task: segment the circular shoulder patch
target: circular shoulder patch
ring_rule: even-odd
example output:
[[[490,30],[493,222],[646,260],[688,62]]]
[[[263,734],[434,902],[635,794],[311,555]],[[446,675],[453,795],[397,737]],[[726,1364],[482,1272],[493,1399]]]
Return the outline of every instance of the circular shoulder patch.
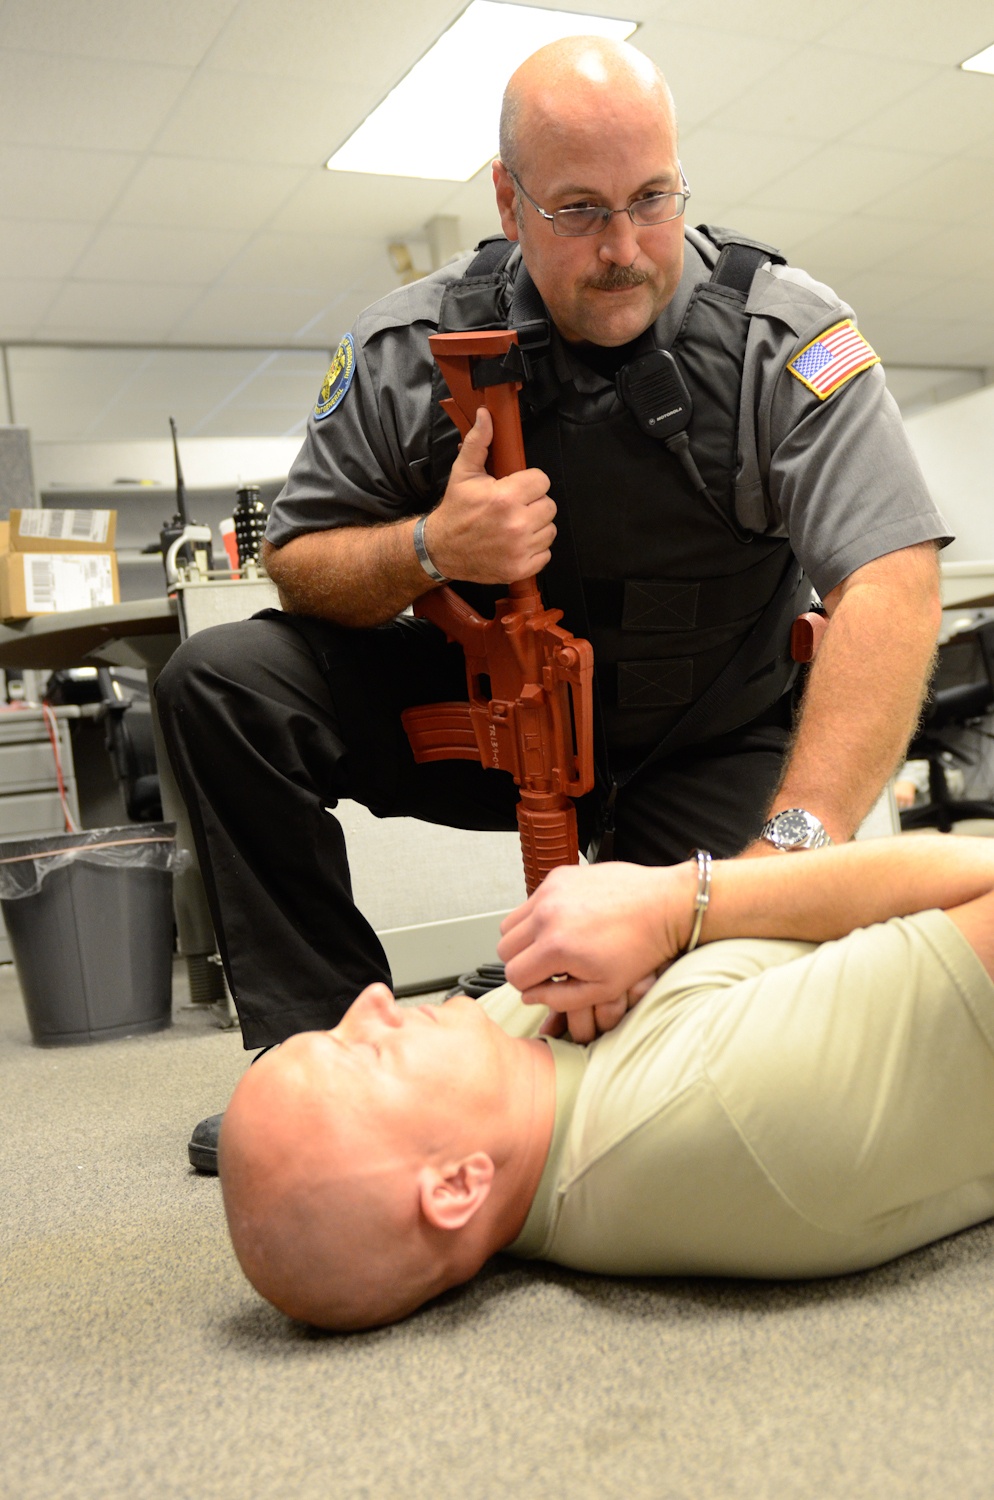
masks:
[[[324,379],[313,413],[315,420],[322,420],[333,412],[345,397],[352,381],[355,369],[355,354],[353,337],[349,334],[344,337],[337,350]]]

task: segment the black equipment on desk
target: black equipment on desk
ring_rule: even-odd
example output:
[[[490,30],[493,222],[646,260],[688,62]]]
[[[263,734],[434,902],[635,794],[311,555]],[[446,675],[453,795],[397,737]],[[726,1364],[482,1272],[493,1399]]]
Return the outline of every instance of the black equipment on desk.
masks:
[[[257,485],[245,485],[237,490],[236,504],[232,516],[234,523],[239,567],[243,568],[248,562],[258,562],[260,549],[266,527],[268,516],[265,505],[261,498],[261,491]]]
[[[187,507],[185,485],[178,449],[177,428],[174,420],[170,415],[169,422],[172,438],[176,484],[176,512],[170,521],[165,524],[160,532],[159,545],[164,563],[170,547],[183,533],[186,528],[199,523],[191,521]],[[203,541],[196,544],[196,550],[206,553],[205,570],[210,570],[213,566],[212,548],[209,541]],[[189,542],[180,552],[193,551],[194,544]]]

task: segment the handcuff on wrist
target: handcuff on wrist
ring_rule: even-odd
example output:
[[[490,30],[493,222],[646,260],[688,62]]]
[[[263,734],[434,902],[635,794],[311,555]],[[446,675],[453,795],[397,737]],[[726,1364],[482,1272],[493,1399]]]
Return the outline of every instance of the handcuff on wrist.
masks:
[[[713,858],[709,851],[702,849],[696,849],[691,856],[697,863],[697,889],[695,895],[693,911],[693,923],[690,938],[682,953],[688,954],[697,947],[705,914],[709,906]]]

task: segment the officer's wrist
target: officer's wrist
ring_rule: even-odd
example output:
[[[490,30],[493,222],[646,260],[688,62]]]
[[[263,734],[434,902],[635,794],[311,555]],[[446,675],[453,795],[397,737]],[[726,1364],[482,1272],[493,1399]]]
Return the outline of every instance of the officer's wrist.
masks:
[[[431,513],[418,518],[415,524],[413,534],[413,545],[417,559],[424,573],[433,583],[440,584],[448,581],[447,577],[437,566],[430,553],[425,535],[426,525]]]

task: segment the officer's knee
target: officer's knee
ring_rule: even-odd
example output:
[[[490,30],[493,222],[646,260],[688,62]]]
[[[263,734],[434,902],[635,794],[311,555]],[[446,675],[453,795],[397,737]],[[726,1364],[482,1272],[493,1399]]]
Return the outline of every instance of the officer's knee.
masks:
[[[213,626],[198,632],[180,644],[159,675],[154,690],[160,714],[167,719],[207,688],[217,688],[221,683],[235,684],[248,683],[256,676],[271,649],[269,632],[255,628],[268,622],[247,620]]]

